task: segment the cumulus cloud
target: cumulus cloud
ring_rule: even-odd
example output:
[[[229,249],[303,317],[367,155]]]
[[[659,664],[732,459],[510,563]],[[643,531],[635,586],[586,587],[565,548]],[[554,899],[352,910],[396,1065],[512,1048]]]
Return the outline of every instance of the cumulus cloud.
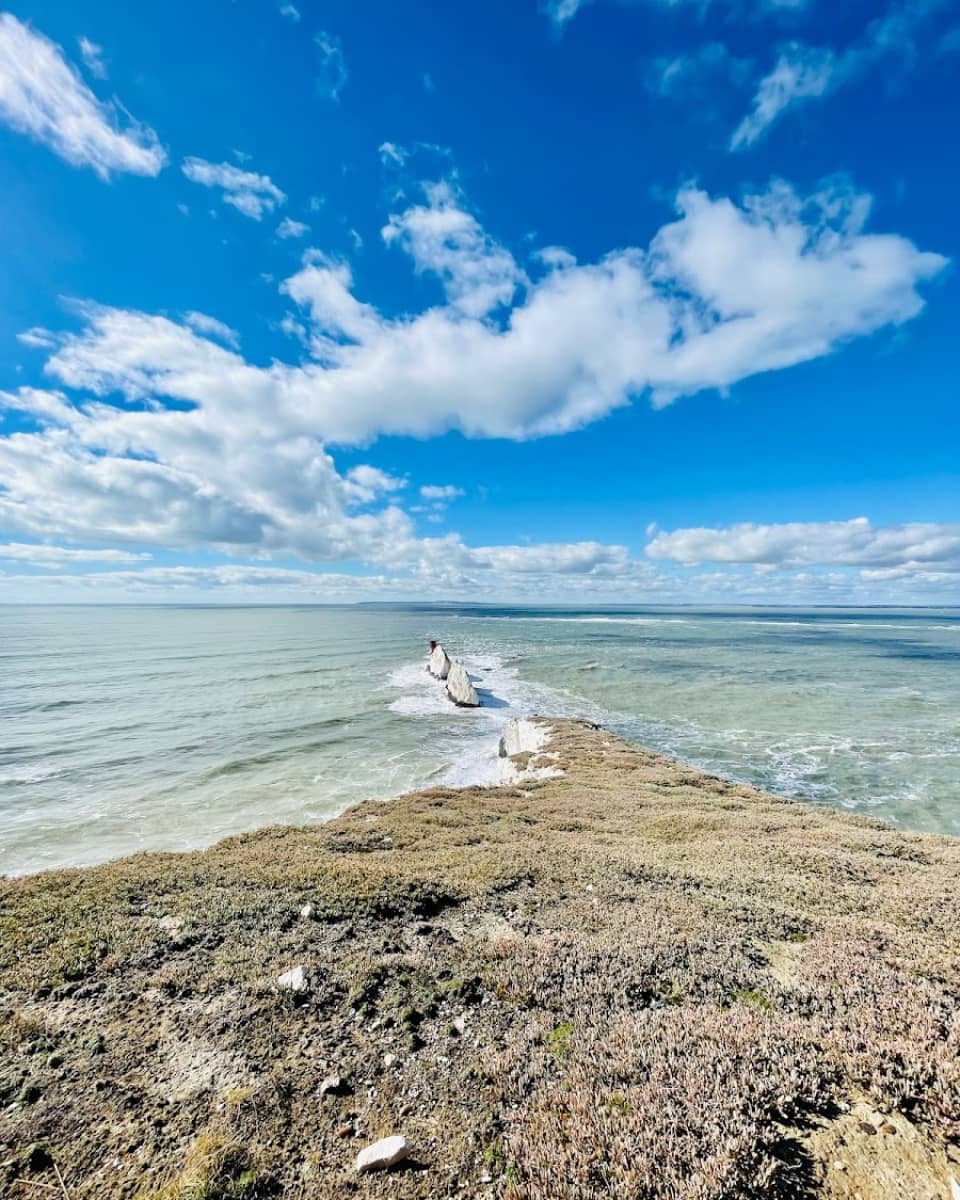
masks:
[[[314,41],[317,49],[318,69],[316,80],[316,87],[319,95],[334,102],[338,102],[342,91],[348,81],[349,73],[339,37],[327,32],[320,32],[315,35]]]
[[[217,188],[223,191],[223,200],[249,218],[260,221],[265,213],[271,212],[286,201],[286,196],[268,176],[245,170],[225,162],[217,164],[195,157],[188,157],[182,164],[183,174],[192,182],[210,188]]]
[[[830,353],[845,341],[914,318],[924,306],[918,287],[941,271],[947,261],[897,236],[864,233],[868,198],[833,188],[805,200],[781,183],[739,205],[690,187],[678,195],[678,219],[659,230],[647,250],[627,247],[592,263],[551,270],[539,281],[525,281],[513,258],[442,190],[430,189],[430,206],[416,206],[390,221],[386,237],[412,254],[415,268],[439,274],[448,303],[391,320],[354,294],[350,267],[314,254],[280,288],[300,308],[312,357],[306,364],[256,366],[163,317],[89,305],[86,330],[63,341],[46,369],[67,385],[105,394],[115,389],[132,397],[163,396],[225,415],[264,405],[281,427],[331,443],[362,443],[380,434],[432,435],[454,429],[471,436],[522,438],[569,432],[646,393],[659,405],[705,389],[727,388],[752,374],[786,367]]]
[[[723,528],[690,528],[656,534],[646,547],[648,557],[690,565],[721,563],[764,567],[837,566],[867,568],[875,579],[893,573],[900,575],[921,572],[960,573],[960,523],[914,523],[882,527],[873,526],[865,516],[846,521],[772,524],[743,523]]]
[[[358,503],[367,504],[372,503],[382,496],[406,488],[406,480],[400,477],[393,476],[379,468],[366,464],[360,464],[350,469],[346,474],[344,484],[345,491],[349,499]]]
[[[449,305],[468,316],[481,317],[502,305],[508,305],[517,289],[525,282],[525,277],[510,253],[487,234],[473,215],[465,211],[450,183],[441,182],[427,186],[427,204],[411,207],[401,214],[393,215],[382,233],[387,245],[398,244],[411,256],[417,271],[434,274],[442,281]]]
[[[7,12],[0,14],[0,121],[44,144],[73,166],[92,168],[101,179],[107,180],[114,172],[156,176],[168,161],[154,131],[131,118],[118,104],[99,100],[64,56],[63,49]]]
[[[658,403],[828,353],[849,338],[910,319],[923,307],[917,286],[945,263],[897,236],[867,234],[865,198],[833,189],[805,201],[783,184],[740,205],[688,188],[678,198],[678,215],[644,248],[620,249],[596,263],[542,262],[540,278],[529,279],[448,187],[428,186],[425,200],[388,223],[386,240],[440,280],[446,298],[418,313],[389,318],[355,294],[350,266],[309,251],[298,271],[280,285],[308,353],[306,362],[257,364],[245,359],[218,318],[191,312],[184,320],[89,304],[80,307],[81,330],[56,337],[45,367],[52,386],[0,393],[0,410],[18,410],[17,430],[0,437],[0,525],[11,538],[220,552],[237,558],[293,558],[313,563],[363,562],[391,577],[420,579],[428,590],[502,586],[519,594],[535,580],[563,579],[567,588],[659,587],[652,562],[635,563],[624,547],[594,543],[470,547],[456,534],[424,539],[399,501],[406,481],[369,462],[338,472],[330,446],[367,444],[382,434],[432,435],[455,429],[469,436],[525,438],[573,430],[646,392]],[[419,497],[433,514],[454,496],[454,485],[426,484]]]

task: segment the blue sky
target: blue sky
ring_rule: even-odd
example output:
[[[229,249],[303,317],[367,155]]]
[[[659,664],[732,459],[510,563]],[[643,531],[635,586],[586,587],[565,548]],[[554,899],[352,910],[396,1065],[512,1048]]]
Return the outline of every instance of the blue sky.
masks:
[[[332,0],[211,0],[151,7],[47,1],[21,4],[0,16],[0,601],[463,599],[579,603],[956,603],[960,592],[957,337],[960,159],[951,149],[960,113],[960,5],[942,0],[710,0],[487,0],[483,5]]]

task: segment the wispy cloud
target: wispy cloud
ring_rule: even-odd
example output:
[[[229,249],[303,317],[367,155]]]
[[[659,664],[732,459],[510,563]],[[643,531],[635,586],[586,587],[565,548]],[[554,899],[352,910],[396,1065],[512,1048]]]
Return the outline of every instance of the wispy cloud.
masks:
[[[305,236],[310,230],[310,226],[305,223],[297,221],[289,217],[285,217],[280,223],[277,229],[277,235],[282,239],[296,239]]]
[[[651,62],[647,75],[647,86],[650,91],[663,97],[673,97],[703,90],[708,82],[714,82],[718,76],[727,78],[737,84],[745,83],[752,68],[751,60],[737,57],[731,54],[727,46],[721,42],[708,42],[697,50],[671,57],[658,57]]]
[[[92,549],[70,548],[40,543],[0,543],[0,559],[23,562],[45,569],[54,569],[68,563],[87,563],[108,564],[127,563],[148,560],[152,557],[149,553],[123,551],[115,549]]]
[[[72,166],[92,168],[104,181],[114,172],[156,176],[168,160],[153,130],[129,117],[115,102],[103,102],[96,97],[73,66],[67,62],[60,47],[7,12],[0,15],[0,121],[48,146]]]
[[[301,19],[300,11],[291,3],[286,3],[281,5],[279,10],[280,14],[286,17],[295,23],[299,23]]]
[[[334,102],[338,102],[342,91],[348,82],[349,74],[340,39],[329,32],[319,32],[314,37],[318,58],[318,73],[316,79],[316,86],[318,94]]]
[[[838,78],[838,62],[832,51],[794,43],[781,54],[773,70],[761,80],[754,99],[752,111],[741,121],[731,138],[731,149],[738,150],[748,148],[758,141],[785,110],[803,100],[823,96],[835,86]]]
[[[185,159],[182,165],[183,174],[191,181],[205,187],[222,189],[223,200],[249,218],[260,221],[265,213],[271,212],[286,200],[286,196],[268,176],[244,170],[226,162],[217,164],[195,157]]]
[[[238,348],[240,340],[237,331],[218,319],[203,313],[194,311],[184,314],[184,320],[187,325],[199,334],[210,336],[223,343],[234,348]]]
[[[77,40],[83,61],[89,72],[98,79],[106,79],[108,72],[103,58],[103,48],[84,36],[80,36]]]
[[[751,110],[734,131],[730,145],[732,150],[744,150],[756,144],[785,112],[806,101],[821,98],[858,78],[878,62],[891,55],[898,55],[911,64],[916,58],[915,35],[920,26],[944,6],[947,0],[905,0],[894,5],[882,16],[871,21],[857,41],[841,52],[827,47],[794,42],[783,48],[772,70],[759,83]]]

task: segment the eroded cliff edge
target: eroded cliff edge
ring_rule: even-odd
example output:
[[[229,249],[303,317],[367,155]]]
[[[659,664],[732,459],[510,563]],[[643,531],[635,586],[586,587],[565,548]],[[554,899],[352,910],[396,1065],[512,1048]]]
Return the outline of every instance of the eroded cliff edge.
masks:
[[[218,1198],[371,1196],[720,1197],[951,1198],[952,1176],[960,1181],[960,887],[960,840],[910,834],[713,779],[581,723],[549,720],[549,745],[516,755],[516,768],[549,764],[550,773],[493,788],[431,791],[363,804],[321,828],[265,830],[192,854],[136,856],[102,867],[4,882],[1,896],[0,1194],[27,1196],[60,1184],[70,1197]],[[388,1174],[356,1175],[358,1150],[391,1133],[408,1138],[413,1155]],[[276,983],[301,967],[296,989]]]

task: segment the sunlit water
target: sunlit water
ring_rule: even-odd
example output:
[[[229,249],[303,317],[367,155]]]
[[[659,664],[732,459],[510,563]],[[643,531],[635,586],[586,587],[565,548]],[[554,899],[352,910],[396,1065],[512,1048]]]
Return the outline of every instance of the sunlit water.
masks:
[[[432,784],[494,781],[499,730],[513,716],[535,713],[584,716],[703,768],[775,791],[890,819],[902,827],[960,834],[960,611],[643,611],[604,613],[485,609],[313,608],[0,608],[0,871],[11,873],[98,861],[140,849],[183,849],[266,824],[321,822],[355,801]],[[475,676],[484,706],[478,711],[456,709],[422,667],[426,638],[438,636]]]

